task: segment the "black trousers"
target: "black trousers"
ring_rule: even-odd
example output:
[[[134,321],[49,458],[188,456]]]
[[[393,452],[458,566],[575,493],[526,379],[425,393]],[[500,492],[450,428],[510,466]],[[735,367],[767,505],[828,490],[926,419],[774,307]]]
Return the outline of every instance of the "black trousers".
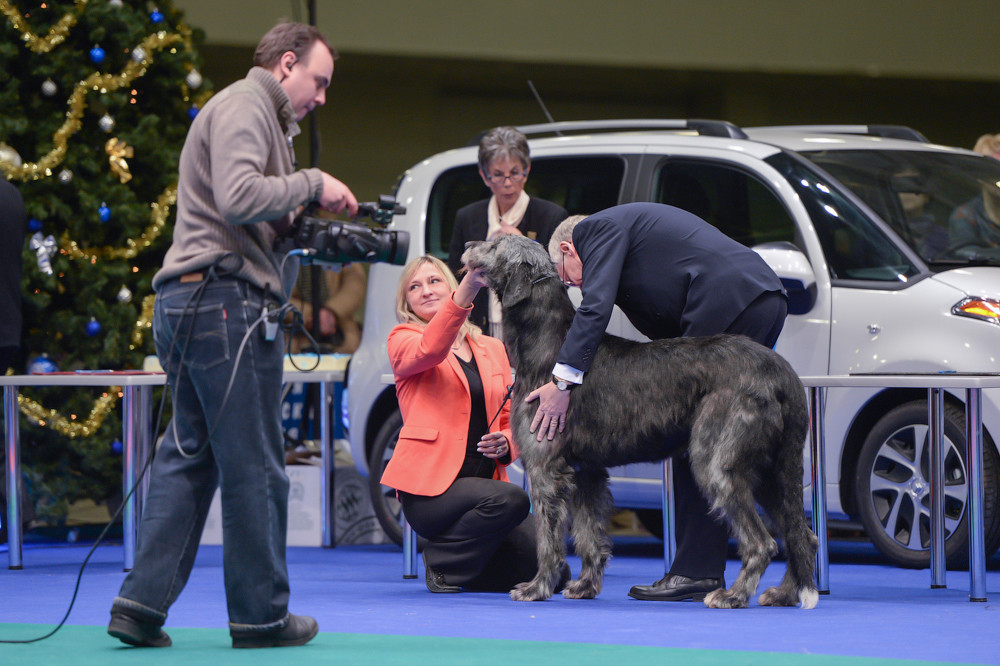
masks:
[[[537,572],[537,541],[534,516],[530,514],[530,499],[523,489],[508,482],[479,478],[458,478],[442,495],[431,497],[398,492],[405,517],[414,530],[428,541],[423,550],[424,563],[443,575],[447,583],[472,590],[506,592],[519,583],[532,579]]]
[[[669,573],[694,578],[723,578],[728,548],[729,529],[723,520],[711,515],[708,502],[695,481],[686,454],[674,457],[672,478],[674,483],[676,553]],[[781,331],[787,312],[787,300],[779,292],[768,292],[755,299],[724,332],[746,336],[769,348],[773,347]]]

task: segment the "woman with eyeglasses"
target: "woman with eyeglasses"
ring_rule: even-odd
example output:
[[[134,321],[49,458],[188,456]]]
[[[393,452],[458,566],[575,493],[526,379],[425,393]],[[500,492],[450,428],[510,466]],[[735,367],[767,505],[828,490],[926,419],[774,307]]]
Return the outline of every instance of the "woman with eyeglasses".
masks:
[[[563,208],[546,200],[530,197],[524,190],[531,164],[529,147],[525,135],[513,127],[503,126],[488,131],[480,141],[478,159],[480,176],[492,193],[491,197],[461,208],[457,213],[451,240],[448,265],[457,275],[462,267],[461,258],[467,242],[493,239],[497,234],[519,234],[540,242],[546,247],[554,229],[568,214]],[[482,290],[476,299],[469,320],[495,337],[502,339],[500,324],[500,307],[494,295],[487,290]]]

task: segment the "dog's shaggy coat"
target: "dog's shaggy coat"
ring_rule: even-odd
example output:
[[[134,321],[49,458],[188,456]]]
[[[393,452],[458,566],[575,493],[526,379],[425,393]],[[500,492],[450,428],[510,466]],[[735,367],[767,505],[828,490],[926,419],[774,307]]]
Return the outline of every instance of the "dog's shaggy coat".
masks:
[[[583,383],[573,389],[564,432],[540,443],[529,429],[539,403],[524,403],[526,394],[550,381],[557,354],[574,317],[574,309],[544,247],[521,236],[503,235],[494,240],[470,243],[462,258],[467,269],[480,269],[502,304],[504,339],[515,375],[511,413],[513,433],[530,480],[531,495],[538,526],[538,573],[533,580],[517,585],[510,593],[514,600],[542,600],[551,596],[565,555],[564,530],[570,511],[573,515],[571,532],[582,566],[579,577],[563,589],[565,598],[593,598],[600,592],[611,547],[605,526],[613,507],[606,467],[659,460],[687,449],[695,479],[715,510],[725,517],[738,544],[743,566],[732,588],[712,591],[705,599],[706,606],[720,608],[746,607],[777,547],[755,506],[760,505],[785,537],[788,565],[782,582],[759,596],[760,605],[814,607],[819,597],[813,579],[817,540],[806,524],[802,498],[802,447],[809,427],[805,391],[795,372],[780,355],[745,337],[728,335],[667,339],[643,343],[605,335]]]

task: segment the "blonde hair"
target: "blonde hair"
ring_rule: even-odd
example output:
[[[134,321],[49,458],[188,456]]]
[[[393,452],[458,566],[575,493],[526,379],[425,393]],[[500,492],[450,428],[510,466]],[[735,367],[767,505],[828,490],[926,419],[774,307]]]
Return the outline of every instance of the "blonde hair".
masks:
[[[401,323],[413,323],[423,326],[428,323],[416,315],[406,298],[407,287],[417,270],[425,264],[430,264],[435,267],[448,283],[451,293],[458,289],[458,281],[450,269],[443,261],[432,255],[424,255],[411,260],[404,268],[397,288],[396,301],[396,310],[397,320]],[[460,336],[471,335],[474,340],[480,335],[482,329],[466,320],[460,331]]]
[[[1000,156],[1000,134],[983,134],[977,141],[973,149],[976,152],[988,156],[996,157]]]

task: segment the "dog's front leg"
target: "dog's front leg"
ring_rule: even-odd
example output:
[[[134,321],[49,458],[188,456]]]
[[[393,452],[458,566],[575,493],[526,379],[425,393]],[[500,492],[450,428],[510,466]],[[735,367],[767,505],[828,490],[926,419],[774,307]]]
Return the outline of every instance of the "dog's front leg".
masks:
[[[527,466],[537,528],[537,551],[538,571],[532,580],[515,586],[509,593],[514,601],[534,601],[547,599],[551,596],[565,558],[565,525],[567,518],[567,498],[572,489],[572,472],[565,464],[551,459],[546,459]]]

